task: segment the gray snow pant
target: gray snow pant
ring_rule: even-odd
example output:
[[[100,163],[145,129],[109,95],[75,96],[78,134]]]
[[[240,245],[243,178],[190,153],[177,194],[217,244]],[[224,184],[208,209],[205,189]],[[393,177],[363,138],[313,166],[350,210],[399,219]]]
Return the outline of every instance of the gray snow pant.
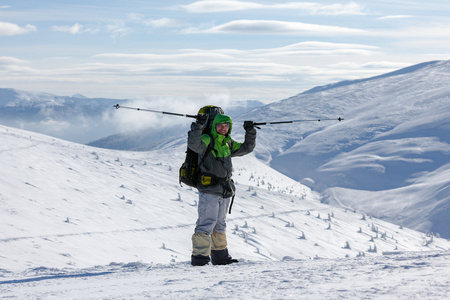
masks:
[[[225,233],[226,227],[226,216],[230,202],[230,198],[222,198],[221,196],[199,192],[198,217],[194,233],[192,237],[193,249],[193,255],[198,255],[209,256],[212,248],[215,250],[221,250],[227,247],[226,237]]]

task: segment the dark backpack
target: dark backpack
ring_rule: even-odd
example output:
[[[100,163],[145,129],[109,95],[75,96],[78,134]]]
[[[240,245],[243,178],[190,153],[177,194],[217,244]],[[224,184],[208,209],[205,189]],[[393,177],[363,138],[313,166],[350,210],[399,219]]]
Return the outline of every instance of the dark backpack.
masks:
[[[197,114],[204,114],[208,115],[208,121],[206,125],[203,130],[203,134],[209,134],[211,142],[209,144],[201,161],[198,163],[198,154],[187,147],[185,160],[182,165],[179,171],[179,184],[183,183],[189,186],[197,188],[198,184],[200,167],[203,163],[206,157],[212,150],[214,146],[214,140],[211,134],[210,135],[212,124],[214,119],[217,114],[224,114],[224,111],[219,107],[210,105],[201,108]]]
[[[198,153],[194,152],[188,147],[186,151],[186,157],[179,171],[179,178],[180,186],[182,182],[183,183],[189,186],[197,188],[198,184],[200,167],[203,163],[207,155],[210,153],[214,146],[214,140],[210,134],[211,140],[208,146],[202,159],[199,163],[198,160]]]
[[[203,130],[203,134],[208,134],[210,133],[212,128],[212,124],[217,114],[224,114],[224,111],[219,107],[211,105],[209,105],[204,107],[203,107],[199,110],[198,114],[203,114],[208,115],[208,120],[206,125]]]

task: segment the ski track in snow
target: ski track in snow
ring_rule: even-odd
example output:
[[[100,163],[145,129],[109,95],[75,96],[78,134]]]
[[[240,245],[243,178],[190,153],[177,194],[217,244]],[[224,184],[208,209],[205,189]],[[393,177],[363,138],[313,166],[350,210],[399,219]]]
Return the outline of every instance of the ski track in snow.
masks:
[[[259,262],[245,261],[229,266],[218,266],[192,267],[187,261],[170,265],[134,263],[122,264],[114,264],[79,270],[65,270],[42,268],[36,268],[20,273],[13,273],[0,269],[0,299],[169,299],[350,299],[447,299],[450,295],[450,252],[391,252],[383,256],[340,259],[298,260],[289,260],[269,262]]]

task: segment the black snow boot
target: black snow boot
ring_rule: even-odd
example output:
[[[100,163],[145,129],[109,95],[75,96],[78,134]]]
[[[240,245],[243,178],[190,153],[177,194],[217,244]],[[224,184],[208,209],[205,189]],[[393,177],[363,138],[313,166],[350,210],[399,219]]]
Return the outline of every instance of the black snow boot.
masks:
[[[210,258],[209,256],[197,255],[191,255],[191,262],[192,266],[202,266],[206,265],[210,262]]]
[[[211,253],[212,264],[215,265],[226,265],[234,263],[238,263],[238,260],[234,259],[229,255],[228,250],[226,247],[225,249],[221,250],[212,250]]]

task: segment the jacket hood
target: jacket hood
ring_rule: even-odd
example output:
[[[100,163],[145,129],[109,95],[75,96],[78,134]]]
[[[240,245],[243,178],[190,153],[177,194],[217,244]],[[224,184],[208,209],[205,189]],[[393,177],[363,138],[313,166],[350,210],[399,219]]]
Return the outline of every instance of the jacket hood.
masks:
[[[211,133],[215,136],[219,135],[216,131],[216,125],[218,124],[225,123],[229,123],[230,125],[228,133],[227,137],[228,136],[230,136],[232,129],[232,120],[229,116],[221,114],[217,114],[212,124]]]

